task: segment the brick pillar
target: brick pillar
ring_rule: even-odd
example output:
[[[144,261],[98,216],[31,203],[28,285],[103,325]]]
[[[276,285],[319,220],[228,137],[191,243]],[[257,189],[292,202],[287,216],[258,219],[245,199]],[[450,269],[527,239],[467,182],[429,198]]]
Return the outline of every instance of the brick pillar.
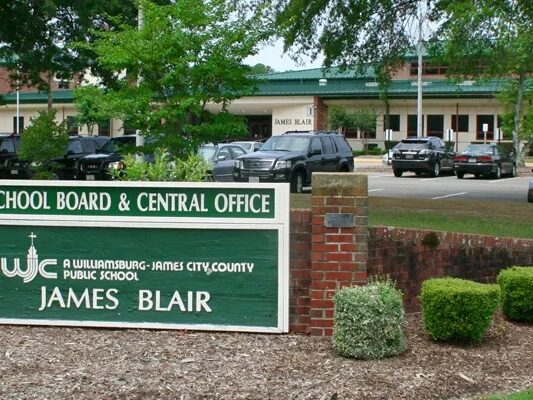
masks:
[[[367,176],[348,173],[313,173],[312,178],[312,233],[311,256],[311,276],[310,329],[311,335],[320,336],[328,336],[332,334],[333,318],[333,303],[332,298],[337,289],[348,286],[365,284],[367,280],[368,238],[368,195]],[[353,227],[326,227],[326,214],[353,214]],[[347,225],[343,218],[341,222],[336,222],[332,225]],[[333,217],[338,221],[342,219]]]
[[[313,129],[318,131],[319,130],[324,130],[326,126],[327,110],[326,106],[322,98],[315,96],[313,99],[314,114]]]

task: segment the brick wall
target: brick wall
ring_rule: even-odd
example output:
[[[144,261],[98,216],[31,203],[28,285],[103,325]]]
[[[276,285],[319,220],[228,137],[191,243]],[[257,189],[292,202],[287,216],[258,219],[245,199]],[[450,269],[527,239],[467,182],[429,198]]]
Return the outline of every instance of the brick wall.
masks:
[[[513,265],[533,265],[533,240],[506,238],[500,238],[479,235],[381,227],[369,227],[368,232],[368,260],[367,269],[368,275],[390,275],[404,293],[407,312],[419,311],[418,297],[422,281],[431,277],[453,276],[483,282],[495,282],[495,277],[502,268]],[[311,310],[311,285],[327,288],[332,283],[331,276],[316,268],[338,268],[340,264],[330,264],[315,260],[315,270],[312,269],[312,254],[326,249],[316,245],[312,251],[311,241],[320,239],[317,235],[313,236],[313,222],[324,222],[318,218],[313,221],[312,212],[308,209],[291,210],[290,265],[290,328],[292,332],[311,333],[311,318],[324,321],[331,315],[332,311]],[[363,281],[353,276],[347,277],[337,276],[338,280],[331,288],[348,284],[349,279],[355,284]],[[331,330],[327,326],[324,331],[312,333],[317,334],[329,334]],[[331,310],[331,302],[327,300],[326,309]],[[328,247],[331,243],[332,237],[330,233]],[[339,203],[333,197],[330,201]],[[364,241],[360,247],[365,248]]]
[[[434,277],[453,276],[485,283],[494,283],[498,272],[503,268],[514,265],[533,265],[533,240],[495,237],[470,234],[379,227],[369,228],[369,252],[368,275],[390,275],[404,293],[404,300],[407,311],[419,311],[418,297],[423,280]]]

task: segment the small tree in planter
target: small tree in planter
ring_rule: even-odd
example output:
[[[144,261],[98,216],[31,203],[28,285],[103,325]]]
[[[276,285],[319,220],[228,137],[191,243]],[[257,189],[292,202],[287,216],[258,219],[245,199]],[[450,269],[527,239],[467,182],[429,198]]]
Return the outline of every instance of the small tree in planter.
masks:
[[[31,124],[24,132],[21,136],[21,142],[18,157],[29,162],[34,171],[33,175],[33,179],[53,179],[53,166],[48,163],[50,160],[63,156],[68,142],[68,134],[65,120],[59,124],[55,121],[56,111],[51,112],[40,112],[38,116],[31,119]]]

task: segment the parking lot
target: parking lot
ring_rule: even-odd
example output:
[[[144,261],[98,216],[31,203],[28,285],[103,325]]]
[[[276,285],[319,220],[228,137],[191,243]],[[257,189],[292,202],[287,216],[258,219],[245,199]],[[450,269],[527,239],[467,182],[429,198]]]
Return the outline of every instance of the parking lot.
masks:
[[[413,173],[406,173],[400,178],[394,177],[392,171],[374,172],[368,171],[368,187],[370,196],[434,199],[447,199],[494,200],[520,202],[527,202],[527,194],[529,182],[533,178],[530,174],[518,176],[513,178],[505,177],[500,179],[482,178],[477,179],[469,174],[462,181],[451,175],[442,175],[437,178],[418,176]]]

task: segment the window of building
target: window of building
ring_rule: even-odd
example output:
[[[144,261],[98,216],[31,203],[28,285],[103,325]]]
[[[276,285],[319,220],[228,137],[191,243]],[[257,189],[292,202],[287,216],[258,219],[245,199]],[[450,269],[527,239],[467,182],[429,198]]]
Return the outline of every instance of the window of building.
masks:
[[[78,135],[78,126],[76,120],[77,119],[73,116],[67,116],[67,126],[68,134],[71,135]]]
[[[400,115],[396,114],[389,114],[389,125],[387,128],[386,115],[384,115],[384,124],[383,122],[384,129],[391,129],[396,132],[400,131]]]
[[[451,126],[455,133],[456,132],[468,132],[469,130],[469,116],[467,115],[452,115],[451,118]],[[457,126],[457,121],[458,119],[458,123],[459,129],[457,129],[456,124]]]
[[[17,132],[17,118],[15,115],[13,118],[13,133],[17,134],[23,132],[24,130],[24,117],[22,116],[18,116],[19,128]]]
[[[479,140],[494,140],[494,115],[477,115],[476,134],[476,139]],[[486,135],[485,139],[485,134],[482,127],[486,124],[488,129]]]
[[[427,136],[435,136],[441,138],[443,138],[444,126],[444,115],[433,115],[429,114],[427,117]]]
[[[106,120],[99,123],[98,124],[98,135],[101,136],[110,136],[110,120]]]
[[[416,113],[412,115],[408,115],[407,126],[407,132],[408,136],[417,136],[417,128],[418,122]],[[424,129],[424,118],[422,118],[422,123],[423,121],[422,128],[422,133]]]
[[[70,87],[70,81],[66,80],[60,80],[58,83],[58,88],[61,89],[69,89]]]
[[[443,65],[432,65],[428,63],[424,62],[423,61],[422,67],[423,67],[422,71],[423,75],[445,75],[447,71],[448,67],[449,66]],[[418,62],[411,62],[410,69],[410,74],[415,76],[418,75]]]

